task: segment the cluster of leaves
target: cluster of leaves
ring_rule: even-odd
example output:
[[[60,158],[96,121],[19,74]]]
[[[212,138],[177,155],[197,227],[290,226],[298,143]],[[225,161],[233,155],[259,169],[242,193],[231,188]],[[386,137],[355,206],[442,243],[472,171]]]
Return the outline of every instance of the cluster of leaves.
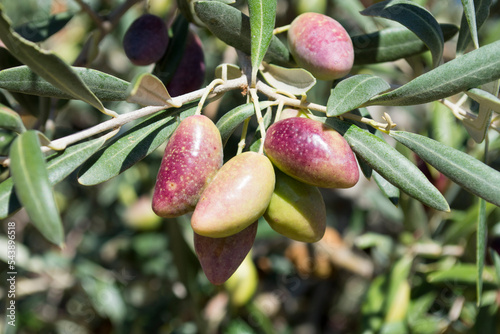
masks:
[[[14,28],[0,7],[0,37],[6,48],[0,48],[0,81],[1,93],[0,126],[6,139],[3,147],[5,171],[0,187],[0,217],[8,219],[23,206],[31,222],[47,240],[61,247],[67,239],[53,186],[77,174],[78,182],[88,187],[123,179],[128,169],[139,168],[145,159],[152,158],[183,118],[191,115],[209,99],[236,89],[248,91],[249,99],[232,101],[235,107],[219,113],[217,125],[226,144],[243,123],[245,135],[249,118],[256,115],[255,141],[246,146],[258,150],[260,136],[283,106],[302,108],[341,133],[354,151],[367,179],[374,179],[382,194],[399,208],[383,206],[389,215],[404,223],[404,238],[395,242],[382,233],[358,233],[357,247],[371,252],[374,264],[380,263],[380,275],[359,285],[368,292],[359,299],[364,320],[361,328],[367,332],[435,332],[452,327],[457,320],[467,329],[473,326],[466,321],[499,312],[494,298],[500,277],[500,257],[487,251],[488,220],[497,220],[500,201],[500,172],[474,156],[496,155],[499,143],[497,119],[499,111],[500,41],[481,45],[478,30],[489,18],[492,1],[463,1],[463,16],[459,26],[439,23],[429,9],[413,1],[391,0],[379,2],[352,16],[353,21],[366,22],[369,17],[384,18],[371,21],[384,27],[374,32],[351,34],[355,51],[355,67],[351,75],[332,84],[322,104],[311,103],[322,84],[304,70],[296,68],[285,43],[274,33],[278,1],[248,1],[249,17],[226,1],[177,1],[182,12],[172,26],[171,49],[151,73],[141,73],[132,80],[124,80],[107,72],[89,68],[94,59],[84,46],[88,68],[70,66],[58,56],[36,44],[55,34],[71,20],[71,12],[55,15],[43,22]],[[214,69],[214,81],[205,89],[172,98],[164,85],[181,56],[171,50],[185,41],[189,20],[201,26],[209,38],[221,40],[239,52],[240,68],[226,63]],[[90,298],[92,307],[101,317],[110,319],[117,328],[125,319],[126,309],[115,280],[111,279],[93,263],[85,262],[78,266],[78,279]],[[155,269],[153,273],[172,282],[180,279],[197,305],[201,297],[194,287],[197,281],[188,242],[182,242],[184,232],[175,225],[167,228],[171,234],[168,241],[179,271],[174,274]],[[102,112],[104,119],[81,131],[75,131],[55,139],[50,127],[56,114],[66,108],[69,100],[78,100]],[[377,106],[387,108],[393,118],[402,111],[393,107],[432,105],[433,134],[396,130],[388,113],[381,124],[370,115]],[[424,60],[425,71],[404,82],[395,78],[394,67],[389,72],[381,64],[394,63],[401,59]],[[480,199],[467,211],[461,211],[458,196],[461,187]],[[445,302],[432,285],[446,284],[458,298]],[[109,108],[118,101],[145,107],[120,114]],[[445,41],[454,37],[457,33],[455,56],[444,59]],[[455,184],[446,191],[437,186],[433,175],[444,175]],[[473,150],[463,153],[464,127],[476,143]],[[88,45],[98,45],[104,33],[102,21],[96,20],[99,26]],[[356,206],[351,228],[362,223],[363,210]],[[103,306],[100,290],[106,290],[114,310]],[[254,316],[263,314],[256,301],[245,310]],[[469,238],[476,231],[476,244],[459,245],[458,239]],[[432,175],[423,173],[415,163],[414,152]],[[128,1],[115,11],[121,15],[137,1]],[[460,299],[471,287],[476,287],[476,298]],[[431,310],[437,305],[451,313],[446,318]],[[39,121],[28,127],[23,110]],[[439,140],[439,133],[455,131],[445,143]],[[475,326],[480,333],[482,326],[495,326],[494,316],[487,322]],[[125,249],[140,249],[138,236]],[[254,326],[270,330],[269,323],[261,319]],[[400,256],[392,261],[380,259],[390,256],[394,250]],[[469,249],[474,250],[475,258],[461,258]],[[452,306],[462,308],[458,316],[451,314]],[[342,5],[345,12],[352,13],[353,5]],[[226,157],[236,154],[228,144]],[[472,305],[482,302],[483,308],[471,310]],[[396,148],[387,142],[388,137],[397,141]],[[450,252],[450,247],[458,247],[457,253]],[[187,262],[193,268],[181,269]],[[88,14],[95,12],[83,5]],[[491,254],[490,266],[484,266]],[[433,257],[441,261],[427,261]]]

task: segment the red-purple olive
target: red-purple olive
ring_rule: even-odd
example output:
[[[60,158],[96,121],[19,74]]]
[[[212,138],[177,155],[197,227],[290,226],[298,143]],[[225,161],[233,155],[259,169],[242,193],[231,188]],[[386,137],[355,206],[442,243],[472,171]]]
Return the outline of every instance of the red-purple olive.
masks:
[[[359,171],[355,156],[347,142],[337,131],[318,121],[300,117],[285,119],[272,124],[268,129],[264,145],[265,152],[274,165],[287,174],[305,183],[324,188],[348,188],[353,186],[359,181]]]
[[[215,285],[219,285],[223,283],[235,272],[251,249],[254,242],[257,230],[258,222],[254,222],[243,230],[233,235],[227,237],[217,238],[207,237],[194,233],[194,243],[195,251],[200,262],[203,271],[210,282]]]
[[[207,117],[203,115],[193,115],[183,120],[168,141],[157,177],[153,197],[152,207],[155,213],[162,217],[176,217],[194,210],[201,193],[207,184],[215,175],[223,163],[223,151],[220,133],[214,123]]]
[[[224,164],[203,192],[191,218],[191,224],[195,233],[208,237],[217,238],[230,236],[241,231],[262,216],[270,201],[274,189],[275,181],[274,167],[266,156],[251,151],[247,151],[232,158]]]
[[[130,25],[125,34],[123,40],[123,47],[126,55],[133,64],[139,66],[144,66],[152,64],[156,62],[162,57],[166,50],[169,41],[168,30],[164,21],[158,16],[151,14],[144,14],[138,18]]]
[[[351,71],[354,60],[354,51],[352,42],[347,32],[340,23],[332,18],[322,14],[309,12],[302,14],[295,18],[291,24],[288,33],[288,42],[290,51],[298,65],[313,74],[317,79],[324,80],[332,80],[340,78],[346,75]]]

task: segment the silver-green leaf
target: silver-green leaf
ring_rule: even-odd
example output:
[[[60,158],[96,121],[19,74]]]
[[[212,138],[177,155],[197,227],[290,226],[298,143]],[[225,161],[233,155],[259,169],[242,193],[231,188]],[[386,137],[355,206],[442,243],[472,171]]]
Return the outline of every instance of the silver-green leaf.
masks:
[[[260,73],[269,85],[281,91],[287,92],[294,95],[300,95],[304,94],[312,88],[316,84],[316,80],[314,76],[306,70],[301,68],[287,68],[271,64],[263,63]]]
[[[180,107],[180,104],[175,104],[162,81],[155,76],[149,73],[142,73],[135,77],[129,89],[129,97],[127,98],[127,102],[139,104],[145,106],[166,106],[168,105],[176,107]]]
[[[1,104],[0,105],[0,128],[13,131],[19,133],[26,131],[26,129],[19,114],[15,112],[9,108]]]
[[[475,13],[472,13],[468,7],[467,9],[464,5],[464,14],[461,21],[459,34],[457,42],[456,51],[457,55],[460,55],[466,52],[468,46],[473,37],[474,32],[471,36],[471,25],[467,21],[467,15],[474,15],[475,25],[472,26],[472,32],[474,29],[477,36],[477,31],[484,23],[489,16],[490,8],[492,4],[492,0],[474,0],[473,5]],[[469,4],[472,0],[468,0]],[[470,4],[466,7],[472,6]]]

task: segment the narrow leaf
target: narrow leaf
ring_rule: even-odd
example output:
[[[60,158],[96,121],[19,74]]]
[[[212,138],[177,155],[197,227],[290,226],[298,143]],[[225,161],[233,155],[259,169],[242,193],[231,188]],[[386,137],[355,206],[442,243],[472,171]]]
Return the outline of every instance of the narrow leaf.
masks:
[[[72,71],[71,67],[53,53],[52,52],[40,49],[37,45],[22,38],[11,29],[9,21],[4,15],[0,6],[0,38],[12,54],[20,61],[31,68],[33,71],[52,84],[74,98],[79,99],[88,103],[99,110],[104,112],[104,108],[100,100],[96,97],[76,74]]]
[[[268,84],[277,89],[295,95],[299,95],[304,94],[312,88],[316,83],[315,77],[310,73],[304,69],[300,68],[287,68],[271,64],[263,63],[261,74]]]
[[[385,196],[396,206],[398,206],[399,202],[400,192],[399,188],[398,188],[389,182],[378,173],[373,171],[372,175],[377,185]]]
[[[404,192],[430,207],[442,211],[449,212],[449,205],[439,191],[431,184],[423,173],[411,162],[394,148],[378,137],[354,125],[341,121],[336,118],[327,118],[325,123],[331,126],[342,134],[355,153],[360,156],[376,171],[388,181]]]
[[[500,113],[500,99],[491,93],[481,89],[475,88],[474,88],[464,92],[469,96],[469,97],[488,108],[493,110],[498,113]]]
[[[194,5],[195,11],[198,17],[215,36],[227,44],[249,55],[251,54],[251,44],[250,21],[249,17],[237,9],[233,7],[217,1],[197,1]],[[293,63],[293,59],[287,47],[276,36],[272,36],[267,52],[264,58],[265,62],[274,63],[283,66],[289,66]]]
[[[476,264],[477,266],[477,282],[476,286],[477,298],[477,306],[481,306],[481,299],[483,287],[483,273],[485,261],[487,236],[486,206],[486,202],[482,199],[479,199],[479,210],[477,226]]]
[[[464,6],[464,14],[461,21],[459,34],[458,37],[456,49],[456,53],[459,55],[464,54],[470,42],[475,38],[477,39],[477,31],[484,23],[488,17],[490,12],[490,8],[492,4],[492,0],[474,0],[473,4],[471,0],[467,0],[469,3],[468,7],[474,7],[474,12]],[[471,25],[468,21],[468,15],[472,15],[475,22],[472,26],[472,30]],[[474,41],[476,48],[479,46]],[[471,32],[473,30],[473,34],[471,36]],[[476,36],[474,37],[474,31]],[[464,0],[462,0],[463,4]]]
[[[417,35],[428,47],[432,55],[433,63],[434,67],[438,66],[442,59],[444,44],[444,38],[442,32],[438,23],[430,12],[423,7],[409,0],[386,0],[375,4],[362,11],[361,14],[371,16],[377,16],[396,21],[405,26]]]
[[[448,97],[468,89],[473,88],[500,78],[500,47],[500,40],[470,52],[464,55],[446,63],[424,74],[419,76],[408,83],[394,90],[376,97],[370,100],[366,105],[392,105],[397,106],[421,104]]]
[[[13,131],[19,133],[26,131],[26,129],[23,123],[19,114],[7,107],[1,104],[0,105],[0,128]]]
[[[473,118],[465,117],[462,121],[468,133],[477,143],[481,143],[485,137],[491,121],[492,111],[500,112],[500,100],[496,96],[499,90],[500,80],[497,80],[483,85],[481,89],[474,88],[464,92],[472,99],[479,103],[479,105],[477,117]]]
[[[479,44],[477,32],[476,14],[475,10],[474,1],[472,0],[461,0],[464,12],[464,16],[467,22],[468,27],[469,31],[469,35],[471,36],[475,49],[479,48]]]
[[[12,92],[41,96],[65,99],[74,98],[66,92],[56,87],[36,74],[28,66],[19,66],[0,71],[0,87]],[[71,68],[95,95],[98,98],[103,101],[124,101],[128,96],[129,83],[123,80],[103,72],[91,69],[76,67]]]
[[[59,31],[74,17],[75,13],[69,12],[63,12],[48,17],[41,20],[29,22],[20,26],[16,26],[14,30],[23,38],[29,41],[36,43],[41,42],[45,40]]]
[[[78,181],[84,185],[95,185],[106,181],[112,178],[126,170],[158,148],[163,143],[167,140],[179,124],[179,117],[182,119],[195,113],[196,108],[191,105],[187,105],[173,111],[169,110],[156,114],[126,131],[118,137],[114,137],[110,143],[85,162],[79,172]]]
[[[338,116],[357,108],[374,96],[391,88],[389,87],[391,86],[379,77],[367,74],[360,74],[348,78],[339,82],[337,86],[332,89],[327,104],[327,117]]]
[[[412,150],[425,161],[441,172],[453,181],[472,193],[500,207],[500,172],[490,167],[478,160],[465,153],[447,146],[427,137],[412,133],[401,131],[391,131],[389,135]]]
[[[241,70],[237,65],[226,63],[218,65],[215,69],[215,77],[219,79],[227,80],[236,79],[242,76],[242,72]]]
[[[497,284],[499,284],[500,286],[500,256],[498,252],[494,249],[490,248],[490,253],[491,257],[493,260],[495,270],[497,278]]]
[[[148,73],[144,73],[137,76],[133,81],[130,87],[129,96],[127,102],[139,104],[145,106],[169,106],[180,107],[180,104],[175,104],[162,81],[153,75]]]
[[[477,274],[477,270],[476,265],[472,264],[458,264],[452,267],[442,270],[437,271],[430,273],[427,277],[427,281],[431,283],[446,283],[461,284],[459,283],[474,285],[476,284]],[[496,275],[494,270],[490,267],[485,267],[482,275],[482,279],[484,283],[492,284],[496,284]]]
[[[20,135],[13,143],[11,147],[10,156],[11,161],[10,170],[16,193],[22,206],[24,206],[31,220],[34,225],[46,239],[57,245],[62,246],[64,239],[63,227],[45,165],[45,161],[40,148],[37,132],[33,130],[29,130]]]
[[[252,66],[251,83],[251,87],[255,87],[259,67],[266,53],[272,37],[275,23],[277,4],[277,0],[248,0],[250,19],[251,41],[251,60]]]
[[[63,180],[101,147],[105,141],[105,137],[99,137],[99,138],[73,145],[67,148],[62,152],[50,157],[46,164],[47,171],[50,184],[53,186]],[[13,182],[11,177],[0,183],[0,219],[4,219],[22,207],[13,189]]]
[[[353,44],[355,56],[354,61],[354,65],[360,65],[377,63],[393,61],[422,53],[429,50],[427,46],[411,31],[404,27],[391,27],[372,33],[353,36],[351,37]],[[450,39],[457,34],[458,29],[457,25],[447,24],[439,24],[445,41]]]

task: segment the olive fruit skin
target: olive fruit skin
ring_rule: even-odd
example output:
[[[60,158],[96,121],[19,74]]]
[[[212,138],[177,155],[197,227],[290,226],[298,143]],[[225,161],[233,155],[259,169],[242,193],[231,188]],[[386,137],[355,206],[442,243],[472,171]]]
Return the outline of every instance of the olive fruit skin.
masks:
[[[332,80],[340,78],[346,75],[351,71],[354,61],[354,51],[351,38],[341,24],[332,18],[322,14],[309,12],[297,16],[292,22],[288,31],[288,43],[290,51],[298,65],[308,71],[318,79],[323,80]]]
[[[291,239],[303,242],[307,242],[311,243],[319,241],[324,235],[326,227],[326,210],[324,201],[322,195],[317,187],[305,184],[279,171],[276,171],[276,183],[274,192],[269,205],[264,214],[264,218],[275,231]]]
[[[265,153],[277,168],[289,175],[305,183],[322,188],[348,188],[353,186],[359,181],[359,170],[355,156],[347,142],[337,131],[318,121],[300,117],[294,117],[281,120],[271,125],[267,131],[264,147]]]
[[[183,56],[174,74],[166,87],[169,93],[173,97],[180,96],[198,89],[201,88],[204,81],[205,73],[205,66],[204,53],[201,40],[195,32],[189,31]]]
[[[227,281],[238,268],[249,252],[254,242],[257,230],[258,222],[254,222],[243,230],[231,236],[220,238],[215,238],[207,237],[194,233],[194,243],[195,251],[200,262],[203,271],[210,282],[215,285],[220,285]]]
[[[164,21],[158,16],[151,14],[144,14],[135,20],[128,28],[123,38],[123,47],[126,55],[133,64],[139,66],[144,66],[152,64],[156,62],[162,57],[165,52],[169,42],[168,30]]]
[[[232,158],[224,164],[203,192],[191,218],[191,225],[195,233],[205,236],[215,238],[227,237],[239,232],[261,217],[269,204],[275,185],[275,177],[273,165],[266,156],[251,151],[247,151]]]
[[[207,117],[203,115],[193,115],[184,119],[174,132],[167,143],[155,184],[152,205],[153,211],[159,216],[167,218],[177,217],[186,213],[193,211],[199,199],[201,193],[207,184],[215,175],[223,163],[223,150],[221,136],[215,124]]]

